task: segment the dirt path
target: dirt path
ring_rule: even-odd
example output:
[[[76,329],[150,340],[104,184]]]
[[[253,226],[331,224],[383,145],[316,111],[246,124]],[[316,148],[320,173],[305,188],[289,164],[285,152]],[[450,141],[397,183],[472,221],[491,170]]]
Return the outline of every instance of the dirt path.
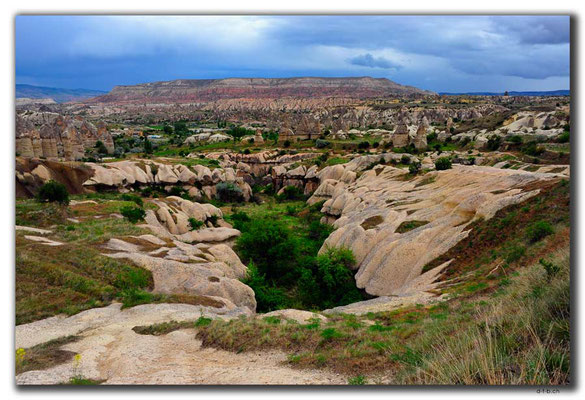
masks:
[[[176,331],[163,336],[140,335],[131,330],[135,326],[174,320],[180,321],[197,319],[200,315],[218,316],[205,307],[177,304],[157,304],[140,306],[121,311],[118,304],[104,308],[89,310],[68,318],[56,317],[16,327],[16,347],[27,347],[59,337],[74,334],[81,336],[81,340],[66,345],[62,348],[82,355],[79,364],[73,361],[42,371],[29,371],[17,376],[17,384],[56,384],[69,381],[72,376],[77,375],[111,384],[331,384],[345,384],[348,378],[326,371],[292,369],[283,364],[287,355],[280,352],[246,353],[237,354],[215,349],[201,348],[201,342],[195,338],[195,330],[187,329]],[[233,312],[219,317],[230,318],[237,315]]]

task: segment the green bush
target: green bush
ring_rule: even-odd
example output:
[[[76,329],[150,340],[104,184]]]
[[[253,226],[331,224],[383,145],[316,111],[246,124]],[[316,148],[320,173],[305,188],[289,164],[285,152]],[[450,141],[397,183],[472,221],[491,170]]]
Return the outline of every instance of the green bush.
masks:
[[[521,150],[524,154],[532,156],[537,156],[543,153],[544,149],[538,146],[537,146],[536,142],[530,142],[523,146]]]
[[[242,189],[233,183],[231,182],[221,182],[216,185],[216,189],[217,197],[220,201],[229,202],[240,202],[244,201],[244,197]]]
[[[447,157],[439,157],[435,162],[435,166],[436,170],[444,170],[451,169],[452,165],[451,160]]]
[[[291,143],[290,140],[286,139],[288,140],[286,140],[283,142],[283,146],[286,148],[290,147]]]
[[[200,221],[192,217],[188,219],[192,231],[195,230],[197,230],[204,226],[204,222],[202,221]]]
[[[570,140],[570,132],[566,131],[565,131],[557,137],[557,142],[562,143],[568,143]]]
[[[325,148],[329,146],[330,146],[330,142],[326,140],[318,139],[317,139],[315,143],[315,147],[318,148]]]
[[[354,274],[351,268],[356,262],[351,250],[343,248],[333,248],[327,250],[327,252],[316,257],[310,268],[303,270],[299,282],[299,290],[307,305],[318,308],[329,308],[340,305],[345,305],[354,302],[362,300],[361,294],[357,288],[355,283]]]
[[[268,312],[273,310],[286,308],[288,305],[288,299],[283,289],[278,288],[273,285],[268,284],[264,275],[260,273],[252,261],[248,266],[248,270],[247,277],[242,282],[244,283],[253,289],[257,303],[256,312]]]
[[[143,220],[146,214],[145,212],[142,208],[130,206],[125,206],[120,209],[121,214],[131,222],[136,223]]]
[[[293,266],[298,254],[298,245],[292,236],[289,228],[282,223],[281,221],[266,217],[253,220],[246,224],[245,229],[236,242],[236,248],[245,262],[253,261],[257,267],[260,275],[265,276],[268,281],[277,281],[283,284],[288,284],[288,278],[293,270]]]
[[[523,141],[522,137],[518,135],[513,135],[507,139],[509,142],[517,144],[521,144]]]
[[[498,150],[501,144],[501,139],[499,136],[493,135],[488,139],[487,145],[487,149],[491,151],[495,151]]]
[[[108,153],[108,151],[106,147],[102,141],[98,140],[96,143],[95,147],[98,153],[98,154],[107,155]]]
[[[236,212],[230,216],[231,221],[234,228],[240,230],[241,232],[244,228],[244,225],[252,220],[250,218],[245,212]]]
[[[135,203],[139,206],[141,207],[143,206],[143,202],[142,198],[136,195],[132,194],[124,193],[126,194],[122,194],[121,199],[125,201],[131,201]]]
[[[419,174],[417,173],[420,172],[421,168],[421,162],[417,161],[413,161],[409,166],[409,173],[413,175]]]
[[[367,141],[361,141],[358,145],[358,149],[368,149],[370,147],[370,143]]]
[[[301,189],[294,186],[288,186],[284,187],[283,192],[277,196],[278,201],[279,200],[304,200],[305,198],[303,191]]]
[[[546,221],[537,221],[528,226],[526,230],[526,235],[529,242],[533,243],[541,240],[545,237],[554,233],[554,229],[550,223]]]
[[[321,244],[332,232],[334,228],[330,225],[321,223],[319,220],[314,220],[310,222],[309,227],[308,237],[313,240]]]
[[[42,202],[57,202],[63,204],[69,204],[69,194],[65,185],[59,182],[52,180],[42,185],[37,195],[37,199]]]

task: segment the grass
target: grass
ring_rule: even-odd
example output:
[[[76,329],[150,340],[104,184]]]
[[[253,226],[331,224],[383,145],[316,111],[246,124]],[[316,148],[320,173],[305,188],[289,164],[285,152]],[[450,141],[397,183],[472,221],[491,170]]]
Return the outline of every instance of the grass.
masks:
[[[457,299],[436,304],[362,316],[333,314],[326,323],[314,320],[306,325],[287,320],[276,324],[257,318],[244,318],[228,321],[214,320],[208,326],[200,328],[197,335],[206,347],[214,347],[235,352],[278,349],[289,353],[288,365],[298,368],[327,368],[350,377],[347,383],[362,384],[380,375],[392,375],[392,384],[530,384],[547,385],[568,384],[570,371],[569,340],[569,254],[567,247],[552,254],[548,261],[559,268],[551,278],[539,262],[526,268],[513,278],[502,294],[497,296]],[[373,326],[364,321],[376,321]]]
[[[469,236],[448,252],[425,268],[435,266],[449,259],[454,260],[439,279],[445,282],[436,292],[446,294],[446,301],[428,305],[415,305],[388,312],[374,313],[364,316],[332,314],[327,322],[316,320],[303,324],[281,319],[278,324],[263,319],[245,318],[229,321],[213,320],[209,326],[200,328],[197,335],[206,346],[237,352],[276,349],[287,352],[289,365],[296,368],[326,368],[353,378],[361,375],[367,380],[390,375],[394,384],[532,384],[545,385],[568,384],[570,370],[569,339],[569,186],[567,181],[560,180],[537,184],[541,194],[522,203],[501,209],[491,220],[476,222]],[[553,227],[553,232],[533,242],[526,233],[535,221],[545,221]]]
[[[129,235],[139,235],[148,232],[121,219],[110,217],[110,213],[118,208],[120,204],[133,204],[135,202],[112,200],[114,196],[106,194],[104,200],[99,200],[98,204],[85,204],[67,207],[54,205],[40,204],[32,200],[16,200],[16,224],[48,228],[54,232],[45,236],[64,244],[56,247],[47,246],[27,240],[24,236],[30,233],[20,231],[16,232],[16,324],[22,324],[61,313],[71,315],[90,308],[106,306],[115,300],[122,302],[124,307],[163,300],[164,296],[154,295],[148,292],[152,287],[152,277],[150,272],[125,261],[110,258],[100,254],[103,250],[100,246],[111,238]],[[81,222],[74,224],[66,221],[67,217],[77,217]]]
[[[405,233],[412,230],[425,225],[429,223],[428,221],[406,221],[402,223],[401,223],[396,230],[397,233]]]
[[[74,352],[60,349],[64,345],[78,341],[81,338],[77,336],[68,336],[59,338],[22,350],[22,356],[17,356],[17,359],[15,371],[17,375],[32,370],[44,370],[71,360],[75,356]]]

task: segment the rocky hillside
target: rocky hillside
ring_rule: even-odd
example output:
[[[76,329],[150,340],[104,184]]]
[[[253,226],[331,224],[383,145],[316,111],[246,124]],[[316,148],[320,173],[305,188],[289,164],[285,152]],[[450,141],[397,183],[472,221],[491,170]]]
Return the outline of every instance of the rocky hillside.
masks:
[[[383,78],[360,77],[356,78],[337,78],[304,77],[300,78],[247,78],[175,80],[176,81],[155,82],[129,86],[116,86],[109,94],[90,100],[96,103],[134,103],[138,102],[163,103],[170,103],[209,102],[218,100],[239,98],[254,99],[280,98],[285,97],[306,98],[344,97],[357,99],[364,98],[399,96],[413,96],[430,95],[434,93],[409,86],[405,86]]]
[[[67,160],[76,160],[84,157],[86,149],[95,147],[98,140],[103,143],[109,153],[114,152],[114,145],[112,137],[106,128],[105,124],[101,123],[96,126],[80,117],[70,117],[50,112],[27,112],[16,115],[16,141],[15,145],[17,155],[28,157],[63,158]]]

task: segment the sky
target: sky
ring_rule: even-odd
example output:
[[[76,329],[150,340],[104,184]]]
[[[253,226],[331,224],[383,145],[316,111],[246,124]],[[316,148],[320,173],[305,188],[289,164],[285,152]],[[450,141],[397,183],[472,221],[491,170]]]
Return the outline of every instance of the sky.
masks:
[[[570,20],[568,16],[270,16],[20,16],[15,21],[15,83],[54,87],[110,90],[116,85],[129,85],[154,81],[240,77],[287,77],[310,76],[336,77],[367,76],[389,79],[396,82],[438,92],[512,91],[569,89],[570,61]]]

